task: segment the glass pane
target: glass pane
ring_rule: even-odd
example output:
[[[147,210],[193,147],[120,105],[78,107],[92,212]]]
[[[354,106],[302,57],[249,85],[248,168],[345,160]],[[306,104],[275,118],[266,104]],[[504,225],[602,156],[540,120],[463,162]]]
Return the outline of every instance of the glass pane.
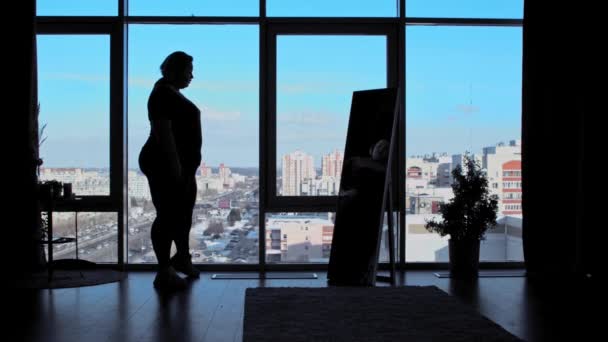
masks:
[[[277,41],[277,194],[285,196],[321,196],[336,195],[338,191],[351,102],[353,91],[386,87],[386,36],[278,36]]]
[[[427,219],[439,216],[439,204],[453,198],[451,170],[461,163],[465,152],[473,153],[487,174],[491,193],[499,196],[498,228],[489,230],[481,246],[480,261],[523,261],[521,233],[521,97],[522,75],[522,28],[458,27],[406,27],[406,223],[406,261],[448,261],[447,238],[429,233],[424,226]]]
[[[267,16],[280,17],[394,17],[398,16],[398,6],[399,0],[310,0],[306,1],[292,0],[267,0]]]
[[[111,212],[55,212],[53,215],[53,238],[56,239],[62,237],[73,238],[77,236],[77,241],[53,245],[53,260],[66,259],[79,259],[99,263],[118,263],[117,247],[118,227],[117,213]],[[48,219],[45,214],[43,216],[45,223]],[[47,252],[47,248],[45,244],[45,253]]]
[[[171,1],[161,0],[129,0],[129,15],[136,16],[259,16],[259,0],[175,0]]]
[[[380,248],[379,251],[378,261],[387,263],[390,261],[389,248],[389,244],[388,215],[385,214],[384,217]],[[393,217],[393,235],[394,253],[395,262],[397,263],[399,259],[399,237],[398,216],[398,212],[394,212]]]
[[[194,57],[194,78],[191,85],[181,92],[201,109],[203,141],[202,153],[203,161],[196,175],[198,193],[193,218],[190,245],[194,263],[258,263],[257,235],[258,229],[258,195],[259,173],[258,169],[259,51],[259,34],[257,26],[245,25],[198,26],[168,25],[130,25],[129,30],[129,176],[129,254],[131,263],[156,262],[150,240],[150,228],[156,213],[152,203],[147,180],[139,169],[138,160],[139,152],[151,132],[147,111],[147,100],[154,83],[160,76],[159,66],[168,54],[177,50],[185,51]]]
[[[266,247],[266,261],[269,263],[326,263],[329,261],[335,214],[333,213],[275,213],[277,214],[266,214],[266,235],[265,239]]]
[[[406,0],[406,17],[427,17],[458,18],[500,18],[523,19],[523,0],[460,0]]]
[[[109,195],[109,154],[110,52],[110,38],[106,35],[39,35],[37,39],[38,77],[38,91],[40,108],[39,125],[41,135],[40,157],[44,160],[40,171],[40,180],[54,180],[71,183],[74,195]]]
[[[44,16],[116,16],[118,13],[118,0],[47,0],[36,0],[36,7],[37,15]]]

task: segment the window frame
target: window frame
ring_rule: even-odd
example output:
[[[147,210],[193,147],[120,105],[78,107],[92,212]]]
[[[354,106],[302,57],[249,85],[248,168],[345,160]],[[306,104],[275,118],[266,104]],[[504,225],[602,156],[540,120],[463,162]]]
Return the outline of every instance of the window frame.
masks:
[[[276,101],[277,90],[276,69],[277,37],[281,35],[300,36],[325,36],[329,35],[360,36],[386,36],[386,48],[387,64],[386,87],[398,87],[397,70],[397,40],[398,33],[393,24],[381,24],[368,27],[363,27],[355,23],[345,23],[341,24],[327,23],[304,24],[300,23],[273,23],[268,25],[267,36],[267,51],[268,57],[266,63],[267,90],[265,95],[267,106],[267,115],[266,119],[268,131],[265,137],[265,173],[264,173],[266,188],[266,208],[268,212],[279,212],[336,211],[337,196],[286,196],[278,195],[276,186],[277,178],[277,124]]]
[[[288,211],[295,212],[335,211],[336,196],[297,197],[276,195],[276,109],[274,100],[276,96],[276,35],[281,34],[387,34],[387,85],[400,87],[400,115],[398,147],[395,152],[396,171],[392,189],[396,202],[393,210],[400,212],[395,223],[398,231],[397,248],[397,268],[402,269],[445,269],[448,263],[422,262],[408,262],[405,258],[406,254],[405,159],[405,100],[405,32],[408,25],[449,26],[506,26],[523,27],[523,19],[407,17],[405,9],[405,0],[398,0],[399,11],[396,17],[379,18],[375,17],[266,17],[266,0],[259,0],[259,15],[248,17],[214,16],[210,17],[188,16],[129,16],[127,12],[128,0],[117,0],[119,13],[115,16],[36,16],[36,34],[110,34],[110,196],[86,196],[80,201],[66,204],[64,211],[118,212],[118,264],[121,268],[138,269],[155,269],[155,264],[126,264],[128,202],[127,151],[127,49],[129,24],[250,24],[259,26],[259,194],[259,209],[258,236],[264,238],[266,214]],[[259,264],[204,264],[199,266],[206,270],[246,270],[263,272],[273,270],[326,270],[327,264],[266,264],[265,243],[259,242]],[[481,262],[485,267],[523,267],[523,262]],[[386,269],[388,265],[384,262],[379,264],[379,269]]]
[[[62,17],[60,21],[52,17],[38,17],[36,24],[36,35],[107,35],[110,40],[110,69],[109,82],[110,86],[109,123],[109,177],[110,191],[109,195],[79,196],[73,200],[63,201],[55,206],[55,211],[68,212],[116,212],[118,216],[118,236],[117,240],[118,264],[123,266],[126,248],[125,244],[126,218],[125,213],[127,200],[125,196],[126,182],[125,137],[125,115],[124,106],[126,102],[125,83],[123,77],[126,68],[123,58],[125,51],[122,25],[114,19],[94,18],[87,19],[70,17]]]

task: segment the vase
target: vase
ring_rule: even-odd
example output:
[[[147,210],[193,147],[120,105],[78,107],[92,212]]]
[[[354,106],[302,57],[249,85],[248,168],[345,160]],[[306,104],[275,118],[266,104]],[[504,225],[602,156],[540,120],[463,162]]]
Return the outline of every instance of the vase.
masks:
[[[465,239],[457,240],[449,239],[450,276],[455,278],[478,277],[480,240],[478,239]]]

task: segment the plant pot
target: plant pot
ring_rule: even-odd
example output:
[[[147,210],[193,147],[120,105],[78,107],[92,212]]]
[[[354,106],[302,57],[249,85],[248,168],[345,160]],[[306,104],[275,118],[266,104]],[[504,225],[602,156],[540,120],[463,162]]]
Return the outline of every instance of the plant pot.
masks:
[[[460,278],[475,277],[478,277],[480,240],[476,239],[469,239],[457,240],[449,239],[449,246],[450,270],[450,277]]]
[[[61,182],[55,181],[47,181],[43,182],[39,182],[38,187],[39,197],[42,201],[47,202],[51,200],[55,200],[61,197],[63,186]]]

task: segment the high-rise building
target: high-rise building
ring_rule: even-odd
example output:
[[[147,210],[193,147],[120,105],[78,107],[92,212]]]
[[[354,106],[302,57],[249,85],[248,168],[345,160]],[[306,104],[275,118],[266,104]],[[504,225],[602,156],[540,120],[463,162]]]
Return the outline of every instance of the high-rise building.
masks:
[[[431,155],[416,157],[410,157],[406,159],[406,175],[407,181],[420,180],[424,180],[429,186],[438,187],[450,187],[450,175],[452,160],[447,154],[437,155],[434,153]]]
[[[266,238],[267,260],[270,262],[326,262],[329,257],[333,235],[333,230],[334,226],[329,214],[325,217],[314,214],[299,213],[294,215],[273,215],[267,220],[266,227]]]
[[[336,149],[332,152],[323,156],[322,161],[322,177],[331,177],[340,178],[343,162],[343,156],[342,152]]]
[[[297,151],[287,154],[282,157],[282,195],[287,196],[298,196],[302,194],[301,185],[305,180],[311,179],[315,179],[316,176],[314,166],[313,157],[301,151],[297,150]]]
[[[218,170],[219,177],[223,185],[226,186],[231,185],[230,178],[231,174],[231,170],[222,163],[221,163],[219,167],[219,172]]]
[[[495,146],[483,148],[482,166],[487,172],[489,186],[492,193],[499,196],[499,212],[504,215],[522,215],[522,195],[521,152],[521,142],[518,140],[511,140],[508,145],[501,142]]]
[[[200,171],[201,177],[207,178],[211,177],[212,173],[212,171],[211,167],[206,166],[206,162],[202,162],[200,167]]]

